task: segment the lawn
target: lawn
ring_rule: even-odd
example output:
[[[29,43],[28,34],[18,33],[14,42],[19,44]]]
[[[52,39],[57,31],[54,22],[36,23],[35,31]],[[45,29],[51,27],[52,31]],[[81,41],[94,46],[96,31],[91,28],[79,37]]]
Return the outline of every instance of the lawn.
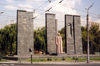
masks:
[[[68,57],[64,58],[50,58],[38,59],[32,59],[33,62],[43,62],[56,61],[60,61],[73,62],[76,60],[79,62],[84,62],[88,59],[85,57],[76,58],[74,57]],[[99,61],[100,63],[100,57],[90,57],[90,61]],[[27,60],[25,61],[32,61],[29,59]]]
[[[0,59],[0,62],[6,62],[8,61],[4,59]]]

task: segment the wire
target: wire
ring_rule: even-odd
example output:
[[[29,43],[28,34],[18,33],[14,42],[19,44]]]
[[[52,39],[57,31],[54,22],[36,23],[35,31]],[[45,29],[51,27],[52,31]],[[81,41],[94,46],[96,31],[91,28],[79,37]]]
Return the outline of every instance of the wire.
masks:
[[[45,5],[46,2],[52,3],[51,2],[50,0],[48,1],[43,1],[45,2],[38,7],[34,9],[32,8],[24,7],[16,6],[14,5],[14,6],[19,8],[16,9],[20,8],[23,8],[32,9],[36,11],[36,10],[45,11],[38,8],[40,8],[44,5]],[[9,4],[8,4],[0,3],[0,5],[11,5]],[[12,5],[12,6],[13,6],[13,5]]]
[[[59,3],[53,6],[46,10],[44,10],[46,11],[37,16],[33,17],[33,19],[34,19],[43,14],[46,12],[50,11],[52,8],[59,4],[63,2],[63,0],[60,0]]]
[[[48,1],[45,2],[35,9],[36,10],[38,10],[40,8],[44,5],[46,5],[44,4]],[[51,3],[51,2],[52,1],[48,2]]]
[[[48,0],[49,3],[51,3],[51,0]]]
[[[86,13],[86,11],[81,9],[78,9],[78,8],[72,8],[72,7],[68,7],[68,8],[72,8],[72,9],[77,10]],[[39,8],[41,7],[43,4],[45,4],[47,1],[45,1],[46,2],[41,5],[37,8],[35,10],[45,11],[45,10],[40,10]],[[16,6],[14,5],[15,7],[18,7],[18,8],[27,8],[27,9],[33,9],[33,8],[28,8],[28,7],[20,7],[20,6]],[[10,5],[10,4],[4,4],[4,3],[0,3],[0,5]],[[50,11],[52,8],[51,6],[47,11]],[[90,14],[97,15],[98,16],[97,14],[90,12]],[[63,0],[59,1],[59,3],[57,4],[62,3]],[[55,6],[52,6],[55,7],[56,5]],[[13,5],[12,5],[13,6]]]
[[[13,5],[8,4],[0,3],[1,6],[8,5],[16,7],[21,8],[33,9],[34,8],[24,7]],[[36,10],[40,10],[38,9],[46,3],[46,2],[40,5],[40,6],[35,9]]]
[[[64,1],[62,0],[58,3],[62,3]]]
[[[46,2],[41,5],[36,9],[34,10],[37,10],[46,3]],[[39,15],[32,18],[33,19],[34,19],[38,17]],[[52,1],[48,0],[49,3],[52,3],[50,2]],[[44,12],[41,14],[40,14],[41,16]]]
[[[64,1],[65,0],[60,0],[57,4],[53,6],[46,10],[46,12],[50,11],[51,9]]]
[[[39,15],[43,15],[42,14],[49,11],[54,7],[59,4],[63,2],[65,0],[61,0],[58,2],[59,3],[55,5],[46,10],[41,10],[39,9],[42,5],[46,3],[47,1],[38,7],[36,10],[45,11]],[[82,13],[86,13],[86,11],[81,9],[80,9],[69,7],[66,8],[71,8],[75,10],[81,11]],[[98,18],[100,17],[96,17],[98,16],[99,15],[95,14],[90,12],[90,14],[95,15],[97,15],[97,16],[93,16],[91,17]],[[34,8],[22,7],[18,7],[20,8],[25,8],[32,9]],[[10,4],[6,4],[0,3],[0,5],[8,5]],[[36,18],[38,16],[33,17]],[[17,7],[19,6],[15,6]],[[51,2],[50,1],[50,3],[51,3]]]
[[[51,7],[44,12],[46,12],[50,11],[52,8],[59,4],[63,2],[63,0],[62,0],[60,1],[59,2],[59,3]],[[86,11],[84,10],[79,9],[75,8],[72,8],[72,9],[80,11],[86,13]],[[92,17],[97,18],[99,17],[92,16]],[[71,8],[70,6],[69,8]],[[93,14],[92,12],[91,14]],[[85,17],[86,17],[86,16],[85,15]],[[35,16],[35,18],[36,18],[36,17]]]

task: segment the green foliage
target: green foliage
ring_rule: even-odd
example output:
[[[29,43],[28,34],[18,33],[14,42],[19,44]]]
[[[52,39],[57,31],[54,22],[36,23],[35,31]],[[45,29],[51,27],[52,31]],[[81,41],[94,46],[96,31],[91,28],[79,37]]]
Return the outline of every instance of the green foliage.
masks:
[[[82,35],[82,41],[83,49],[83,53],[86,53],[87,51],[87,32],[86,27],[81,27]]]
[[[46,50],[45,39],[46,35],[45,32],[45,28],[44,27],[40,29],[34,31],[34,46],[35,50],[41,51],[45,52]]]
[[[92,27],[91,25],[90,32],[90,51],[93,55],[94,51],[100,52],[100,34],[99,25],[93,25]]]
[[[100,52],[100,34],[99,25],[92,25],[90,28],[89,33],[89,37],[90,43],[89,41],[90,47],[90,53],[93,54],[96,52]],[[81,27],[82,33],[82,40],[83,48],[83,52],[86,53],[87,52],[86,48],[87,50],[87,34],[86,27]]]
[[[9,25],[6,26],[2,29],[0,29],[0,52],[5,55],[8,55],[11,54],[9,55],[14,54],[17,52],[15,51],[16,45],[16,25],[14,24]],[[13,50],[14,50],[14,51],[13,52]]]
[[[7,62],[7,60],[3,59],[1,59],[0,62]]]
[[[90,28],[89,33],[89,37],[90,43],[89,41],[90,45],[90,53],[93,54],[96,52],[100,52],[100,34],[99,25],[92,25]],[[83,53],[87,53],[87,28],[85,27],[81,27],[82,35],[82,41],[83,49]],[[58,32],[60,32],[63,40],[63,49],[65,49],[65,28],[63,28]]]
[[[5,55],[9,55],[17,53],[16,52],[16,24],[10,24],[12,25],[8,25],[1,29],[0,30],[0,54]],[[100,52],[100,33],[99,26],[98,25],[94,25],[92,26],[91,26],[89,31],[90,43],[90,53],[93,54],[96,52]],[[36,51],[41,51],[46,52],[46,40],[45,27],[43,27],[43,28],[35,30],[34,33],[34,38],[33,36],[34,40],[34,47]],[[87,34],[86,27],[81,27],[82,33],[82,37],[83,51],[85,53],[87,53],[87,49],[86,51],[87,47]],[[65,28],[63,28],[58,32],[60,32],[62,37],[63,43],[63,48],[65,52]],[[62,59],[65,60],[65,58]]]

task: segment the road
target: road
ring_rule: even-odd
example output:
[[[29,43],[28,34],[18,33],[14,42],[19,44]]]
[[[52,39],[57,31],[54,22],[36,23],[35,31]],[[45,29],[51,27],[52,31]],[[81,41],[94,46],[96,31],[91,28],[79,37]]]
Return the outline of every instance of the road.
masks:
[[[100,63],[94,63],[92,64],[0,64],[0,66],[100,66]]]

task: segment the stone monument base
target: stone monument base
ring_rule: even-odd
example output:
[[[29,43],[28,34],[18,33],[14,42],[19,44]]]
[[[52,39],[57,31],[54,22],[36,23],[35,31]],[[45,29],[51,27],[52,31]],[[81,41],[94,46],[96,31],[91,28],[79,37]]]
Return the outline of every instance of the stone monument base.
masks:
[[[58,55],[33,55],[32,58],[35,59],[39,59],[52,58],[62,58],[73,57],[77,57],[75,56],[80,57],[87,57],[87,55],[86,54],[78,55],[72,55],[64,54],[60,54]],[[32,57],[30,56],[26,56],[20,57],[16,55],[17,56],[7,56],[3,57],[3,59],[14,60],[23,59],[21,60],[29,59]],[[100,57],[100,56],[92,55],[89,56],[92,57]]]

